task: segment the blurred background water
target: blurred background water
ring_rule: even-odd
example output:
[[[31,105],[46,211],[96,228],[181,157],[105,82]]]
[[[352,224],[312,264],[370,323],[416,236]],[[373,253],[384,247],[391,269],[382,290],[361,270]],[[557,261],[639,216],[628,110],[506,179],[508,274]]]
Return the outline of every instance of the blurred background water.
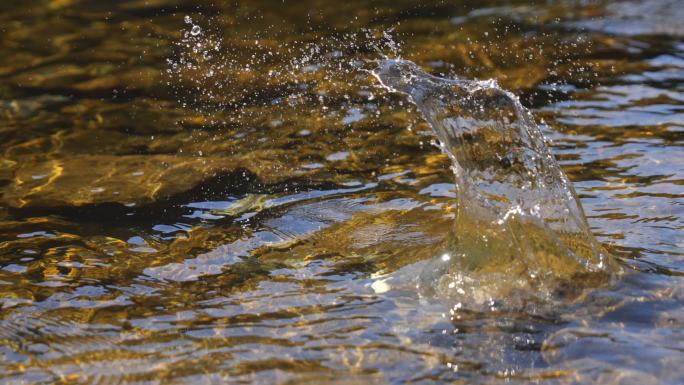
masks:
[[[684,10],[679,1],[420,1],[329,2],[132,0],[128,1],[30,0],[0,3],[0,383],[484,383],[678,384],[684,382],[684,148]],[[432,145],[430,129],[402,96],[385,93],[358,65],[383,55],[407,57],[434,74],[496,80],[532,110],[553,145],[552,150],[577,189],[596,238],[631,272],[614,285],[603,287],[553,313],[460,311],[450,303],[420,298],[411,281],[426,261],[442,250],[449,235],[456,195],[448,158]]]

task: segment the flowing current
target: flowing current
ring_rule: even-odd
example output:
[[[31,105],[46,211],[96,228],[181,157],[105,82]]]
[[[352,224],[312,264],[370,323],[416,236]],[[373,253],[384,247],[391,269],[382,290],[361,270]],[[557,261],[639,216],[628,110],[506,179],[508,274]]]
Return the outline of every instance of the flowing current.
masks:
[[[569,294],[567,282],[582,280],[586,283],[577,287],[591,286],[609,280],[617,268],[592,235],[582,207],[570,182],[547,147],[544,136],[531,115],[512,94],[499,88],[494,81],[452,80],[429,75],[412,62],[404,60],[383,60],[373,72],[385,88],[408,95],[436,134],[442,150],[451,158],[458,195],[457,211],[451,241],[447,251],[430,262],[421,275],[418,286],[423,294],[451,297],[457,297],[472,307],[493,305],[495,298],[505,300],[507,306],[521,307],[530,301],[547,301],[560,295],[579,294],[576,288]]]
[[[0,384],[536,384],[684,385],[684,33],[681,0],[561,1],[429,1],[355,2],[63,0],[0,2],[0,371]],[[429,74],[457,74],[459,79],[495,79],[534,114],[534,118],[494,83],[433,78],[408,63],[385,62],[377,72],[393,92],[386,92],[364,69],[376,68],[380,56],[408,58]],[[588,231],[579,206],[557,164],[571,180],[591,226]],[[437,130],[443,153],[428,143]],[[458,175],[456,186],[447,153],[452,153]],[[431,120],[431,129],[406,92]]]

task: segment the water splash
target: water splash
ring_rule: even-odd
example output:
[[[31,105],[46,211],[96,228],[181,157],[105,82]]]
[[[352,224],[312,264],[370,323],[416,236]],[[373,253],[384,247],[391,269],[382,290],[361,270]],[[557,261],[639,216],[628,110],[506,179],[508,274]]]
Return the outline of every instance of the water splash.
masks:
[[[250,107],[269,105],[296,109],[306,106],[314,115],[331,117],[346,125],[366,116],[366,105],[375,98],[373,92],[363,88],[362,73],[369,61],[384,56],[374,73],[386,88],[408,94],[435,132],[443,149],[452,159],[460,199],[452,244],[446,254],[432,261],[420,280],[421,291],[427,295],[457,296],[466,302],[491,308],[501,299],[509,305],[518,299],[525,301],[531,297],[546,300],[565,287],[560,283],[582,276],[607,276],[609,260],[590,232],[581,206],[570,183],[550,153],[533,118],[512,94],[502,90],[492,81],[449,80],[428,75],[410,61],[386,59],[399,56],[402,47],[392,38],[392,31],[365,30],[331,37],[325,41],[290,40],[274,45],[273,36],[247,35],[228,38],[212,32],[211,25],[199,26],[197,21],[185,18],[187,27],[173,57],[168,59],[170,80],[179,102],[206,115],[210,111],[245,117],[263,110]],[[246,46],[250,47],[251,55],[233,55]],[[340,87],[319,87],[324,83],[336,84]]]
[[[441,149],[451,158],[459,197],[452,239],[448,252],[430,262],[419,279],[419,286],[423,294],[461,298],[464,303],[473,307],[494,309],[498,306],[523,306],[529,301],[548,301],[567,290],[567,283],[582,278],[595,285],[597,279],[603,282],[617,269],[591,233],[583,211],[572,185],[548,149],[544,137],[530,112],[523,107],[514,95],[499,88],[495,81],[452,80],[428,75],[412,62],[404,60],[383,60],[373,72],[383,86],[390,90],[406,94],[417,107],[438,138]]]
[[[172,53],[166,60],[166,72],[167,83],[179,104],[214,120],[238,120],[242,117],[258,118],[262,111],[251,111],[265,106],[290,107],[301,110],[302,106],[315,110],[317,116],[336,115],[342,120],[354,103],[365,103],[373,99],[372,86],[359,81],[359,77],[366,77],[359,70],[368,59],[390,56],[398,57],[403,46],[393,37],[394,29],[380,30],[364,28],[351,32],[335,34],[322,39],[312,40],[307,35],[282,37],[278,31],[269,30],[243,33],[226,33],[212,24],[212,19],[195,20],[189,16],[184,16],[185,27],[181,31],[181,39],[174,43]]]

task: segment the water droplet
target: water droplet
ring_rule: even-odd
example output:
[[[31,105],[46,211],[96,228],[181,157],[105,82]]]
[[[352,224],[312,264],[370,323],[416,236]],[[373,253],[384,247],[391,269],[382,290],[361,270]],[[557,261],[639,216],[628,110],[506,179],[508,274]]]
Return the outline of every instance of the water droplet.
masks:
[[[188,15],[187,14],[184,18],[185,23],[188,24],[192,23],[192,20],[190,16]]]
[[[201,32],[201,28],[197,25],[194,25],[191,30],[191,34],[194,36],[196,36]]]

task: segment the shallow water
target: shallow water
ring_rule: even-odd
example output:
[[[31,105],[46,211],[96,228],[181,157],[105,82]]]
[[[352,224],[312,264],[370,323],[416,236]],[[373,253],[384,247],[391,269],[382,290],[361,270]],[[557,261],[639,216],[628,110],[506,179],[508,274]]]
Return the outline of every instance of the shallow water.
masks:
[[[684,42],[675,1],[581,2],[424,2],[418,7],[407,1],[343,4],[256,1],[240,5],[203,1],[99,1],[60,0],[0,4],[0,383],[317,383],[524,383],[677,384],[684,381],[684,268]],[[383,54],[408,58],[433,74],[496,80],[533,112],[563,170],[575,186],[593,234],[626,273],[609,285],[578,281],[567,285],[567,292],[581,292],[552,308],[534,307],[514,311],[498,305],[512,298],[493,298],[490,309],[469,310],[449,299],[421,296],[414,281],[430,260],[448,248],[458,199],[448,157],[432,144],[432,131],[403,96],[385,92],[368,73],[353,69]]]

